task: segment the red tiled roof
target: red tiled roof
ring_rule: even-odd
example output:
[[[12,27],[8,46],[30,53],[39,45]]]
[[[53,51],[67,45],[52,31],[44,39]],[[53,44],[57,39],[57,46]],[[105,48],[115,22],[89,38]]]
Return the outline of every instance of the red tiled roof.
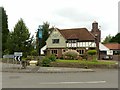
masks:
[[[104,44],[106,47],[112,50],[120,50],[120,44],[116,43],[107,43],[109,44]]]
[[[76,28],[72,29],[60,29],[62,30],[58,29],[61,34],[62,34],[64,38],[69,39],[77,39],[81,41],[85,41],[88,40],[86,41],[93,40],[96,38],[92,35],[94,34],[90,34],[92,33],[90,32],[85,28]]]

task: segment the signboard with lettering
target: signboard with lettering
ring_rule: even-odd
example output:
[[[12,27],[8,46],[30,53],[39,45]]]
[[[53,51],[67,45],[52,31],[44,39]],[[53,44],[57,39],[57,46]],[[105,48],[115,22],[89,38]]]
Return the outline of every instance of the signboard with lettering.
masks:
[[[42,30],[39,30],[38,33],[38,37],[41,38],[42,38]]]
[[[14,56],[22,56],[22,52],[14,52]]]
[[[3,58],[14,58],[14,55],[3,55]]]

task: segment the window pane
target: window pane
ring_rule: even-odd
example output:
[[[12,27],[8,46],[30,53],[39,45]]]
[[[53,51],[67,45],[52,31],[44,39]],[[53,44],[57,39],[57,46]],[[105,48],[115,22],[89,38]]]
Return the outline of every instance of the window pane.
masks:
[[[52,43],[59,43],[59,39],[52,39]]]

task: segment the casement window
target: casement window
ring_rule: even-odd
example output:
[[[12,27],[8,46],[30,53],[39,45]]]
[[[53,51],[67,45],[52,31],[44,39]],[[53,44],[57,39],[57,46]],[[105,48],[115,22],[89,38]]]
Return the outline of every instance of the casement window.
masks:
[[[69,40],[66,42],[71,43],[76,43],[78,41],[76,40]]]
[[[57,54],[57,50],[51,50],[51,53],[56,55]]]
[[[82,48],[81,50],[77,50],[77,53],[78,51],[80,55],[84,54],[84,50]]]
[[[59,39],[52,39],[52,43],[54,44],[58,44],[59,43]]]

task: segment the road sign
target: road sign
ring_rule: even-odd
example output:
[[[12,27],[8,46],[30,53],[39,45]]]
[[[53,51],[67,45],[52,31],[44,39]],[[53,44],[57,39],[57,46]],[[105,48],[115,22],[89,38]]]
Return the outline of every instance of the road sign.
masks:
[[[39,30],[38,37],[41,38],[42,38],[42,31]]]
[[[21,61],[22,53],[23,52],[14,52],[14,57],[16,61]]]
[[[22,52],[14,52],[14,56],[22,56]]]
[[[16,56],[13,58],[17,61],[21,61],[21,56]]]
[[[3,58],[14,58],[14,55],[3,55]]]
[[[18,57],[18,61],[21,61],[21,57],[19,55]]]

